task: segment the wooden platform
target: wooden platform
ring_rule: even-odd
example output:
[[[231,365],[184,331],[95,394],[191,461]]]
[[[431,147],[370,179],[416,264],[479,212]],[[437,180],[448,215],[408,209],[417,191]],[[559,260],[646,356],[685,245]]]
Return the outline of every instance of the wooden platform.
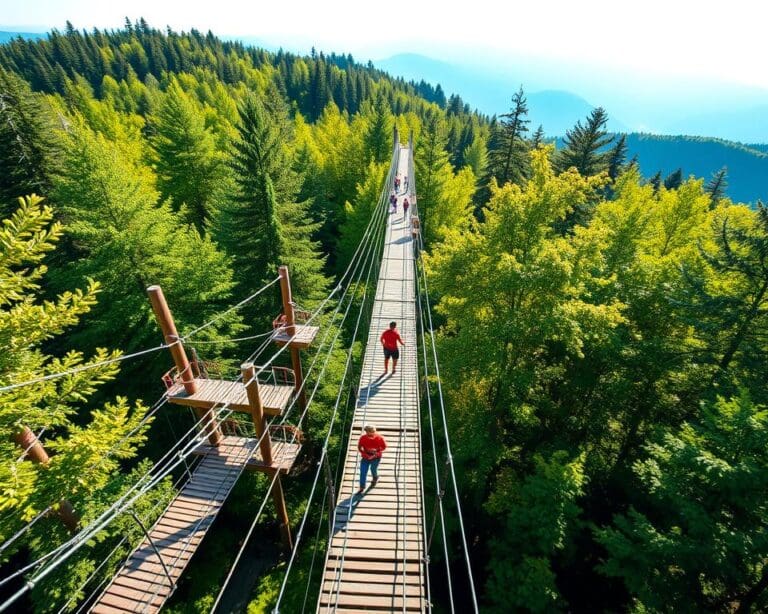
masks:
[[[276,329],[271,338],[277,345],[284,345],[290,341],[289,346],[301,349],[306,349],[312,344],[318,332],[319,328],[315,326],[300,325],[296,325],[296,335],[292,338],[287,333],[285,328]]]
[[[245,467],[248,470],[268,473],[272,473],[277,470],[286,475],[292,468],[301,450],[301,444],[272,440],[272,451],[273,461],[271,465],[265,464],[262,458],[260,449],[256,447],[248,461]],[[217,447],[206,445],[199,447],[195,453],[207,456],[214,454],[224,445],[235,440],[245,442],[252,442],[256,440],[247,438],[226,436],[224,442]]]
[[[408,222],[403,217],[401,195],[397,214],[390,215],[387,227],[385,245],[355,411],[336,508],[333,537],[328,548],[317,612],[426,612],[423,513],[421,490],[421,460],[414,269],[412,239]],[[375,487],[369,487],[363,495],[358,495],[359,457],[357,443],[365,424],[374,424],[388,444],[379,467],[379,481]],[[396,321],[398,330],[406,345],[401,351],[396,374],[382,377],[383,357],[379,337],[392,320]],[[401,148],[399,168],[401,176],[407,174],[409,149]]]
[[[174,384],[167,393],[169,402],[182,405],[207,409],[218,407],[222,407],[226,404],[229,409],[250,414],[251,410],[244,384],[240,382],[202,378],[195,378],[195,383],[198,391],[191,395],[187,394],[183,386],[179,383]],[[281,416],[289,404],[295,388],[289,385],[276,385],[259,383],[259,389],[265,414],[271,416]]]
[[[158,612],[174,590],[176,583],[200,544],[242,471],[247,460],[253,456],[256,443],[254,439],[226,437],[218,448],[209,448],[188,482],[149,531],[152,543],[145,539],[131,555],[90,609],[95,614],[122,614],[126,612]],[[157,552],[165,565],[164,569]]]

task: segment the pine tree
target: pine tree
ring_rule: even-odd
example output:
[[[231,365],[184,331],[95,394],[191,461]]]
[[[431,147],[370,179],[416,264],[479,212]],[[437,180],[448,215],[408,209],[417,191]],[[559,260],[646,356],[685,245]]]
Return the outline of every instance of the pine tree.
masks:
[[[540,124],[534,133],[531,138],[531,148],[536,149],[544,144],[545,134],[543,127],[544,126]]]
[[[153,153],[152,157],[158,176],[158,186],[163,197],[172,199],[176,209],[184,204],[188,207],[190,221],[202,232],[211,218],[212,210],[222,186],[224,175],[221,155],[216,153],[216,146],[211,129],[206,127],[203,115],[192,100],[174,81],[166,92],[162,105],[152,123],[155,132],[151,142]]]
[[[0,67],[0,170],[0,217],[7,215],[13,208],[17,198],[28,193],[49,194],[53,179],[58,170],[61,149],[49,112],[38,95],[33,93],[29,87],[22,79]]]
[[[573,166],[582,176],[592,176],[608,170],[609,158],[609,153],[604,151],[605,147],[613,141],[613,136],[609,136],[606,129],[608,118],[607,114],[603,108],[598,107],[591,112],[585,125],[578,121],[574,128],[567,131],[564,141],[564,148],[558,151],[555,161],[558,172],[562,172]]]
[[[664,186],[667,190],[678,189],[682,183],[682,169],[678,168],[667,176],[664,181]]]
[[[325,258],[319,253],[319,245],[310,238],[320,225],[308,220],[308,204],[296,202],[302,178],[293,170],[289,145],[292,138],[285,106],[274,89],[266,107],[256,95],[247,95],[239,107],[240,116],[239,135],[233,144],[232,169],[237,190],[232,201],[224,206],[216,224],[215,234],[232,258],[237,271],[241,294],[245,295],[275,276],[278,264],[289,264],[294,294],[300,300],[315,300],[325,289],[327,282],[322,273]],[[274,297],[265,297],[263,302],[255,304],[246,312],[266,318],[278,308]]]
[[[489,146],[489,179],[494,178],[500,186],[509,182],[521,184],[527,176],[529,167],[528,146],[524,138],[530,120],[526,119],[528,111],[527,102],[522,87],[515,94],[512,99],[513,106],[508,113],[501,116],[501,120],[492,134]]]
[[[662,175],[660,169],[655,175],[648,180],[648,184],[652,186],[654,190],[654,192],[658,192],[661,186],[662,180]]]
[[[391,113],[383,100],[380,96],[376,101],[365,110],[364,115],[368,121],[368,126],[364,139],[364,144],[367,160],[382,163],[389,161],[392,150],[392,130],[393,122]]]
[[[713,175],[705,188],[705,190],[710,196],[713,208],[726,196],[726,191],[728,186],[727,177],[727,168],[723,167]]]
[[[615,181],[618,176],[626,167],[626,157],[627,153],[626,138],[626,134],[621,134],[619,138],[614,145],[609,151],[608,156],[608,175],[611,181]]]

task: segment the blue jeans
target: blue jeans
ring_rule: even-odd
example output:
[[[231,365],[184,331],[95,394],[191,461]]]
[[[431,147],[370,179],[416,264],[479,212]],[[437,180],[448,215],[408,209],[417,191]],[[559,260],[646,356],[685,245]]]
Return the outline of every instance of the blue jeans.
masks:
[[[378,477],[377,469],[381,459],[377,458],[372,460],[368,460],[364,458],[361,458],[360,473],[360,489],[365,487],[367,475],[370,466],[371,473],[374,478]]]

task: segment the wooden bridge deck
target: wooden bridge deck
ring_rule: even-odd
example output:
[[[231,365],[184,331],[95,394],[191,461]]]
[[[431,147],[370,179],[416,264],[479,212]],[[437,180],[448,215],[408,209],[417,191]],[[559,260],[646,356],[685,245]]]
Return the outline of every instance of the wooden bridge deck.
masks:
[[[423,515],[421,484],[421,459],[413,247],[410,225],[403,215],[401,195],[398,202],[398,213],[389,215],[384,251],[359,389],[340,490],[337,501],[334,534],[328,549],[317,612],[426,612]],[[369,487],[364,494],[358,496],[359,456],[356,446],[365,424],[374,424],[388,445],[379,467],[379,481],[375,487]],[[397,322],[398,330],[406,345],[401,351],[396,375],[383,376],[383,357],[379,337],[392,320]],[[409,150],[401,148],[399,170],[401,177],[407,175]]]
[[[90,609],[95,614],[122,614],[126,612],[154,613],[158,611],[173,592],[176,583],[213,522],[247,461],[259,455],[256,440],[239,437],[226,437],[218,447],[204,447],[206,453],[190,479],[149,532],[153,545],[146,538],[131,555]],[[165,566],[158,557],[158,550]]]

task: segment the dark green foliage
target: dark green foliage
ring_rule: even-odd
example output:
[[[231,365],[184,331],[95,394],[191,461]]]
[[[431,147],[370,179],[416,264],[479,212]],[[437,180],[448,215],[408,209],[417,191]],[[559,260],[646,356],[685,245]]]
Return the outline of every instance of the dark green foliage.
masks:
[[[670,189],[675,189],[679,188],[682,183],[682,170],[683,169],[679,168],[668,175],[664,180],[664,187],[669,190]]]
[[[599,107],[592,111],[584,124],[579,121],[573,129],[567,131],[563,149],[559,150],[556,159],[556,168],[561,172],[573,167],[581,174],[585,176],[592,176],[608,170],[610,155],[604,148],[612,142],[613,136],[608,135],[606,128],[608,117],[605,110]]]
[[[393,130],[392,117],[388,107],[380,97],[372,106],[369,112],[371,119],[369,123],[369,128],[364,140],[365,151],[368,161],[372,161],[378,164],[386,162],[390,159],[392,148]]]
[[[699,419],[652,441],[646,446],[647,458],[634,464],[633,470],[641,484],[642,496],[638,505],[614,519],[614,527],[598,531],[598,539],[609,554],[601,569],[607,575],[621,578],[649,611],[699,612],[706,611],[764,611],[768,603],[765,554],[768,549],[768,517],[762,504],[768,494],[768,467],[765,450],[768,445],[768,414],[764,406],[754,405],[745,393],[729,401],[722,398],[704,405]]]
[[[528,129],[527,125],[530,120],[526,119],[528,111],[527,102],[522,87],[512,97],[513,106],[508,113],[501,115],[500,120],[492,131],[488,149],[488,180],[495,179],[500,186],[508,182],[519,184],[528,176],[528,145],[524,137]]]
[[[60,155],[60,146],[54,130],[51,112],[39,95],[33,93],[28,84],[16,75],[0,67],[0,170],[0,218],[7,217],[15,207],[16,199],[22,195],[35,193],[39,195],[50,194],[53,179],[57,172]]]
[[[608,175],[611,181],[615,181],[618,176],[626,167],[627,148],[626,143],[626,135],[622,134],[615,143],[613,147],[610,149],[608,159]]]
[[[707,184],[705,190],[710,196],[713,206],[716,206],[725,196],[728,185],[727,172],[727,168],[724,167],[715,173]]]

